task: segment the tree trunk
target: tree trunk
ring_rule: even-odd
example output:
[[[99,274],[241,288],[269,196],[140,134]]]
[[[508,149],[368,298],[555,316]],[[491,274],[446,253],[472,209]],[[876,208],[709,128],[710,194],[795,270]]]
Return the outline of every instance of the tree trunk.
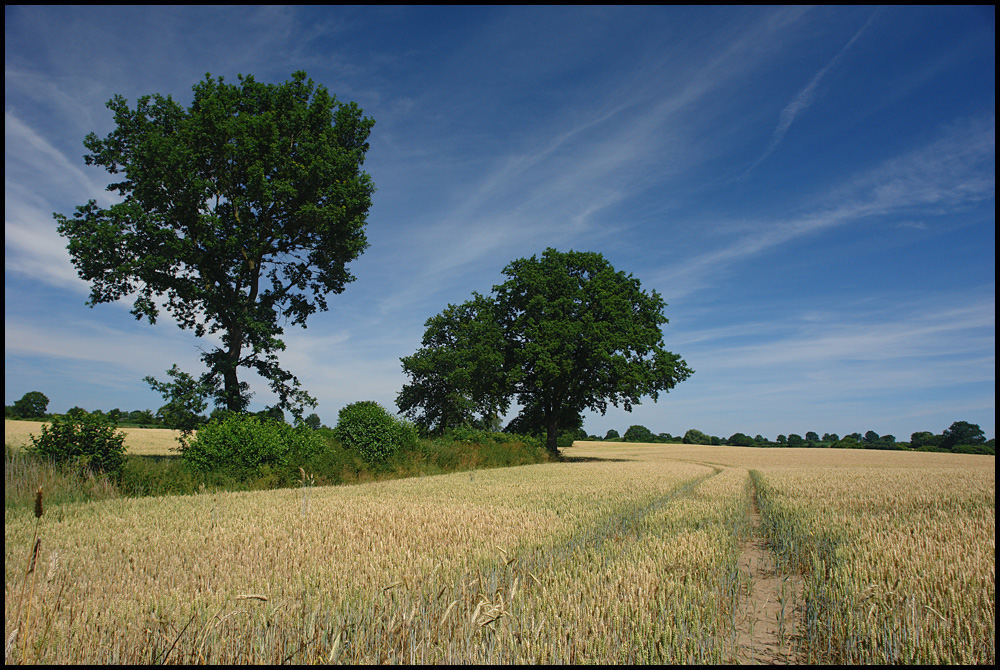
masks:
[[[239,327],[230,332],[229,343],[229,348],[226,354],[224,368],[222,372],[226,405],[229,411],[240,412],[246,409],[246,404],[242,396],[237,371],[242,349],[243,333]]]
[[[236,369],[227,365],[226,369],[223,372],[224,390],[227,409],[234,412],[239,412],[243,410],[243,400],[240,392],[238,379]]]
[[[559,430],[557,418],[552,418],[546,421],[547,425],[546,447],[550,454],[557,457],[559,456],[559,452],[557,442],[558,434]]]

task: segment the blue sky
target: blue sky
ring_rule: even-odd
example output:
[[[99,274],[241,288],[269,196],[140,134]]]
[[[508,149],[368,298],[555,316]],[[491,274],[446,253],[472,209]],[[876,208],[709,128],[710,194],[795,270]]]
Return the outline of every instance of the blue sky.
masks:
[[[52,217],[94,198],[109,205],[108,173],[84,165],[82,138],[113,129],[106,101],[114,95],[170,94],[185,104],[206,72],[234,81],[239,73],[278,83],[299,69],[376,120],[366,167],[377,187],[368,222],[369,249],[350,266],[357,279],[304,329],[288,329],[282,362],[320,402],[316,410],[329,426],[346,403],[372,399],[390,408],[405,379],[398,359],[418,349],[425,319],[498,283],[507,262],[552,248],[598,251],[667,301],[665,341],[696,373],[657,402],[586,417],[585,430],[596,435],[638,424],[677,435],[692,427],[713,435],[874,431],[904,439],[919,429],[940,432],[956,420],[972,421],[995,436],[995,16],[993,7],[62,7],[6,6],[5,15],[5,404],[34,389],[50,397],[50,411],[84,408],[156,409],[163,401],[140,380],[172,366],[200,372],[198,339],[166,318],[151,326],[130,317],[127,303],[85,307],[88,286],[77,278]],[[255,409],[274,401],[264,383],[251,377]]]

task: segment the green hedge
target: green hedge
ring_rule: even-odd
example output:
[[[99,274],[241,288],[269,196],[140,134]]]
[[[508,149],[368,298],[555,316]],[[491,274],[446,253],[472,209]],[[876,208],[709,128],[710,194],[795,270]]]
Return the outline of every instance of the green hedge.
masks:
[[[72,410],[66,416],[54,416],[50,424],[42,424],[40,437],[32,436],[29,451],[51,459],[57,463],[74,463],[89,469],[117,476],[121,471],[125,461],[124,434],[116,430],[117,424],[111,419],[103,415],[91,414],[81,410]]]
[[[413,448],[417,443],[417,429],[411,423],[394,418],[380,405],[373,401],[361,401],[346,406],[339,411],[338,424],[334,430],[336,438],[347,448],[356,452],[367,462],[371,464],[385,463],[400,450]]]
[[[220,419],[213,420],[199,429],[196,436],[182,446],[182,457],[187,464],[199,471],[219,470],[244,473],[265,468],[280,468],[306,461],[323,451],[327,443],[316,432],[304,425],[293,427],[286,423],[251,415],[231,414]]]

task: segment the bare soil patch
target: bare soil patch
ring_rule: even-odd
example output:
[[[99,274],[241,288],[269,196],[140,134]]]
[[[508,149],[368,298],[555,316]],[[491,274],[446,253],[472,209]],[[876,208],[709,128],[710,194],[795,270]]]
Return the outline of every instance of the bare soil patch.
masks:
[[[802,578],[798,575],[783,575],[778,573],[774,559],[759,531],[760,517],[756,504],[752,502],[751,517],[754,531],[751,538],[744,545],[740,561],[740,570],[750,575],[752,582],[752,592],[741,603],[736,624],[737,634],[737,664],[798,664],[802,662],[795,649],[795,640],[799,634],[798,623],[801,619]]]

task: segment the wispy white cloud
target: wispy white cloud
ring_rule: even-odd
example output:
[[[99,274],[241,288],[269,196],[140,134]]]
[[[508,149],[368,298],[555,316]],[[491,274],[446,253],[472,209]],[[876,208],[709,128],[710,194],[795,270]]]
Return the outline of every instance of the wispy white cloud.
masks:
[[[8,109],[5,114],[5,270],[61,288],[69,288],[75,291],[86,291],[86,286],[77,276],[66,249],[66,240],[59,236],[52,212],[59,209],[69,202],[81,204],[92,197],[105,207],[117,200],[105,190],[106,182],[100,181],[96,172],[85,170],[82,161],[73,161],[37,130]]]
[[[936,357],[972,356],[977,359],[992,348],[995,317],[993,301],[982,300],[950,309],[939,309],[939,305],[925,307],[927,311],[937,309],[931,314],[920,312],[895,317],[890,321],[860,320],[855,316],[842,315],[826,323],[801,326],[785,336],[773,335],[768,342],[712,347],[712,368],[718,372],[736,369],[772,369],[784,366],[824,369],[831,363],[856,363],[865,365],[887,361],[909,362]],[[982,373],[993,375],[992,366]],[[781,325],[787,329],[793,326],[786,321]]]
[[[721,31],[710,44],[700,45],[696,54],[680,63],[668,57],[637,64],[610,87],[588,97],[588,107],[572,107],[541,121],[507,150],[481,159],[446,195],[435,208],[418,215],[419,225],[395,230],[397,237],[387,242],[406,252],[392,255],[417,261],[405,287],[382,298],[381,307],[386,312],[476,273],[485,263],[495,270],[487,281],[498,279],[496,259],[510,259],[513,254],[534,253],[546,246],[599,245],[622,234],[632,223],[609,215],[614,208],[652,188],[668,192],[671,179],[689,172],[712,153],[699,144],[704,129],[703,104],[770,56],[762,47],[801,18],[805,9],[776,10],[730,31]],[[450,164],[450,157],[438,157],[438,165]],[[421,168],[434,171],[434,161]]]
[[[55,187],[61,192],[69,191],[97,199],[102,204],[107,205],[114,201],[111,195],[105,190],[107,183],[99,181],[95,178],[95,171],[85,171],[82,161],[69,159],[64,153],[56,148],[43,136],[9,110],[5,112],[5,172],[9,175],[11,171],[41,178],[42,183],[49,187]]]
[[[830,192],[826,198],[829,203],[849,199],[874,215],[918,206],[924,211],[938,211],[995,198],[995,116],[991,114],[957,121],[943,127],[939,137],[925,145],[888,160],[871,170],[862,173]]]
[[[185,337],[178,331],[172,332],[167,324],[133,329],[114,327],[96,320],[79,320],[63,323],[61,328],[55,330],[46,324],[33,323],[25,318],[12,323],[5,323],[5,355],[37,356],[113,365],[117,369],[128,369],[136,373],[149,374],[151,365],[161,367],[151,359],[151,352],[156,352],[160,361],[175,361],[186,369],[195,369],[201,365],[191,339]],[[170,367],[169,362],[162,367]]]
[[[803,206],[804,213],[795,217],[743,223],[740,227],[751,231],[720,247],[701,253],[654,276],[653,284],[666,287],[662,292],[675,298],[705,287],[740,260],[753,257],[794,240],[871,217],[894,215],[909,216],[917,207],[925,214],[942,212],[995,198],[995,134],[993,117],[970,120],[950,127],[936,140],[866,171],[814,198],[812,211]]]
[[[799,115],[812,105],[816,95],[816,91],[826,74],[842,59],[844,55],[861,36],[871,24],[879,12],[875,11],[868,19],[827,64],[818,71],[814,75],[807,84],[783,109],[779,117],[779,121],[773,132],[769,143],[760,157],[746,169],[742,175],[744,177],[773,153]]]
[[[16,223],[9,221],[5,221],[5,271],[43,282],[58,288],[68,288],[79,293],[89,293],[89,286],[80,279],[72,265],[63,239],[55,232],[54,227],[50,228],[23,223],[23,218]]]
[[[415,350],[424,318],[475,290],[488,291],[507,260],[552,246],[603,250],[677,306],[676,299],[741,271],[741,262],[864,221],[912,238],[933,238],[936,214],[960,214],[994,197],[994,120],[992,116],[954,125],[935,141],[867,169],[848,163],[823,165],[823,175],[839,185],[821,191],[805,180],[775,184],[764,206],[719,183],[739,167],[733,147],[746,145],[746,128],[760,111],[755,97],[791,59],[800,59],[804,20],[825,10],[789,7],[647,15],[671,39],[646,39],[610,7],[598,21],[579,21],[562,33],[540,24],[519,32],[529,11],[469,11],[445,31],[454,41],[438,42],[437,26],[424,25],[430,40],[411,35],[404,49],[386,37],[425,17],[421,10],[306,10],[298,8],[139,8],[126,14],[143,40],[106,40],[99,48],[79,37],[118,10],[16,8],[12,17],[34,16],[8,33],[35,36],[38,49],[21,49],[6,64],[5,268],[10,287],[24,281],[78,306],[88,287],[76,276],[51,216],[93,197],[107,198],[105,173],[82,165],[80,140],[87,131],[106,132],[111,118],[102,105],[111,94],[171,93],[181,100],[206,70],[232,78],[237,71],[274,79],[302,66],[342,99],[355,99],[378,120],[368,164],[379,187],[369,224],[370,249],[352,267],[359,279],[303,332],[289,329],[281,360],[321,402],[321,416],[329,423],[336,405],[368,397],[390,406],[403,381],[398,358]],[[686,426],[721,432],[728,418],[771,414],[787,433],[789,411],[814,412],[815,428],[854,429],[850,417],[902,416],[931,411],[934,394],[929,379],[959,387],[993,375],[989,300],[952,300],[968,309],[945,322],[946,299],[925,305],[943,319],[920,321],[920,308],[859,317],[857,305],[770,319],[750,304],[755,317],[741,323],[723,294],[704,293],[728,320],[701,312],[701,322],[671,317],[669,343],[699,371],[659,405],[642,405],[643,417],[684,413]],[[161,372],[174,360],[198,370],[197,341],[165,317],[160,324],[129,330],[125,303],[93,310],[111,331],[92,330],[61,313],[48,322],[14,311],[7,314],[8,352],[135,376]],[[841,104],[822,92],[866,44],[871,17],[784,105],[754,169],[762,179],[782,146],[819,106]],[[968,61],[954,55],[917,72],[905,66],[885,84],[883,96],[851,118],[860,125],[894,111],[902,95],[954,73]],[[861,287],[879,310],[895,300],[879,287]],[[251,380],[262,404],[272,401],[263,382]],[[947,115],[926,107],[923,118],[942,124]],[[904,148],[917,134],[900,133],[891,146]],[[990,41],[983,35],[970,52],[978,58]],[[554,24],[567,18],[552,10],[538,13]],[[900,44],[933,30],[897,36]],[[963,403],[938,400],[943,412]],[[920,236],[900,227],[929,226]],[[818,421],[842,411],[843,422]],[[148,370],[148,352],[163,359]],[[966,405],[985,405],[983,391]],[[74,18],[47,25],[53,15]]]

